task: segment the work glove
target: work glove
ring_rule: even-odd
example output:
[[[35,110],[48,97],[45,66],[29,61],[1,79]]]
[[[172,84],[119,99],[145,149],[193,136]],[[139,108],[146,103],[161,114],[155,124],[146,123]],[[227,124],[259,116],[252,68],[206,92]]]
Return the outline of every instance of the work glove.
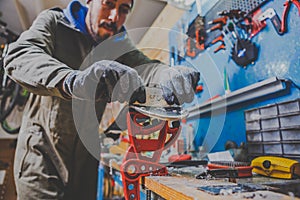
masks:
[[[179,66],[171,67],[164,65],[160,64],[157,68],[150,81],[151,84],[158,85],[162,88],[163,92],[163,96],[166,101],[169,105],[178,104],[176,105],[181,105],[184,103],[188,103],[192,102],[195,94],[196,87],[200,78],[200,73],[193,69],[189,67]]]
[[[66,96],[70,98],[75,98],[85,100],[92,100],[96,101],[103,100],[107,102],[118,101],[122,103],[126,101],[127,102],[133,102],[137,101],[141,103],[145,103],[145,90],[142,79],[138,75],[137,71],[129,67],[114,61],[103,60],[96,62],[89,67],[82,71],[76,70],[68,74],[64,80],[63,85],[63,90]]]

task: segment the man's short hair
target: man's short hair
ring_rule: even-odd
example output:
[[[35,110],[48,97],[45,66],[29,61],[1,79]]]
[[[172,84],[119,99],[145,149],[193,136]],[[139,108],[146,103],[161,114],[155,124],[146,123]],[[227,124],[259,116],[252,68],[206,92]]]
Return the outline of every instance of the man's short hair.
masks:
[[[132,0],[132,2],[131,9],[133,7],[134,1],[135,0]],[[88,3],[93,0],[86,0],[86,3]]]

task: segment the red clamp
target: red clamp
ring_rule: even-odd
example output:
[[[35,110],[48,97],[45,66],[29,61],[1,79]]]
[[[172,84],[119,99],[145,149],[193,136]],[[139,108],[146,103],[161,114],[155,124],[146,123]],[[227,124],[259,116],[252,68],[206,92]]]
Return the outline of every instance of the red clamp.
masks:
[[[285,33],[287,30],[287,16],[289,12],[291,5],[291,3],[296,4],[294,5],[298,8],[299,14],[300,16],[300,4],[299,0],[287,0],[284,4],[284,8],[285,6],[282,16],[282,21],[280,31],[281,34]]]
[[[124,195],[126,200],[139,200],[140,198],[139,191],[140,193],[139,184],[140,177],[152,175],[167,175],[167,170],[165,166],[158,164],[163,151],[175,142],[179,135],[181,128],[180,123],[172,123],[174,127],[170,127],[169,122],[163,120],[150,118],[150,117],[138,112],[134,108],[130,108],[127,117],[128,133],[129,135],[130,145],[123,160],[121,167],[122,180],[124,189]]]

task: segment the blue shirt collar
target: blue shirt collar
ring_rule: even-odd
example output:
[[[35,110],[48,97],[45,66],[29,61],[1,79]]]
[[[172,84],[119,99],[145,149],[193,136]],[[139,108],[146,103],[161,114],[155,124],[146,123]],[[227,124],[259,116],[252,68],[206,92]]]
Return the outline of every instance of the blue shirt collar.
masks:
[[[88,9],[87,7],[83,5],[78,1],[73,1],[69,3],[69,4],[63,11],[66,17],[73,26],[81,32],[85,34],[88,34],[87,28],[85,23],[85,19]]]

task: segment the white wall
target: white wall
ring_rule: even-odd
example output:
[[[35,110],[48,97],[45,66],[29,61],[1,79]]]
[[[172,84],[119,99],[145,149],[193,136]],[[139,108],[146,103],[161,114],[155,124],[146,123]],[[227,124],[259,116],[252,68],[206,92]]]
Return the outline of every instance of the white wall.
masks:
[[[63,8],[72,0],[0,0],[0,10],[3,15],[0,19],[8,24],[8,28],[12,30],[17,33],[20,33],[24,30],[28,29],[38,14],[43,10],[54,6],[58,6]],[[133,11],[129,16],[125,25],[129,30],[141,27],[147,27],[151,26],[153,22],[159,14],[164,7],[166,3],[162,2],[158,0],[135,0],[135,3]],[[140,40],[144,33],[142,32],[131,36],[136,43]],[[80,0],[81,2],[85,2],[85,0]]]
[[[2,14],[1,20],[7,23],[8,24],[8,28],[17,33],[21,33],[24,30],[28,29],[36,17],[42,10],[56,6],[63,8],[72,0],[0,0],[0,10]],[[81,0],[79,1],[83,2],[86,0]]]

